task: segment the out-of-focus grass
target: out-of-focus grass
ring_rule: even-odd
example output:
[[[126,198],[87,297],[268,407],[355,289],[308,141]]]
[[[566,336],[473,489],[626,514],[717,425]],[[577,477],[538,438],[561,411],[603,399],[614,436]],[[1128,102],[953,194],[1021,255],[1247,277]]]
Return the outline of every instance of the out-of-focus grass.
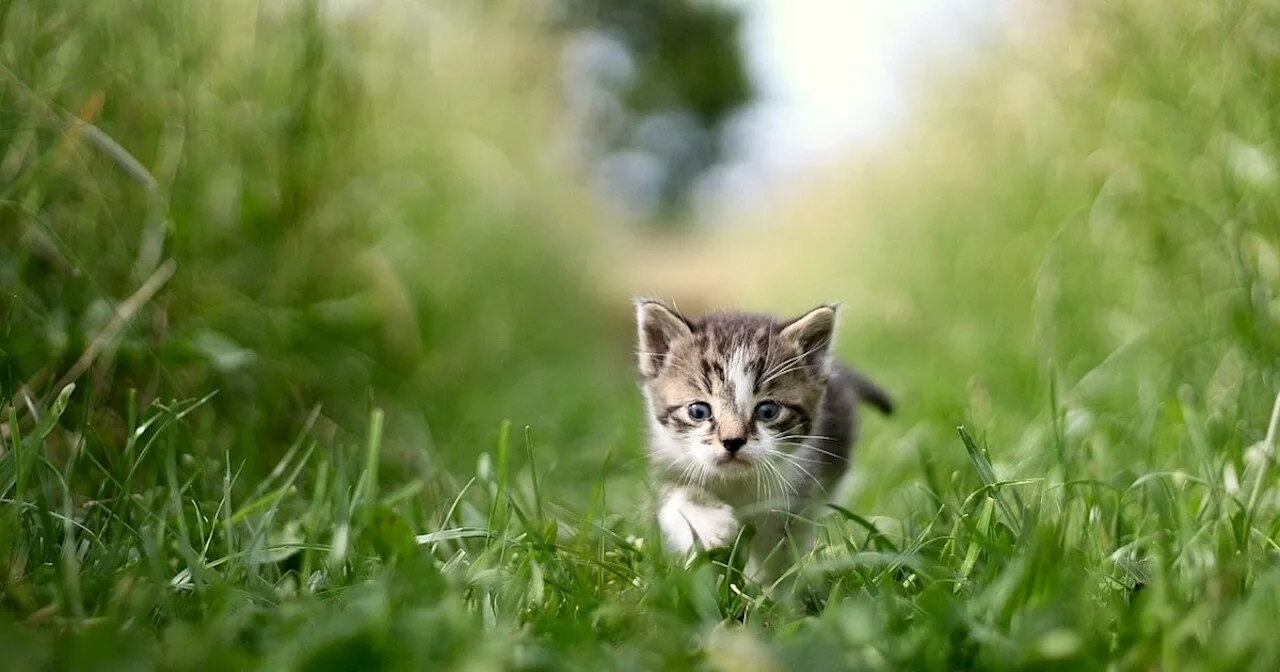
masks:
[[[958,73],[900,147],[850,169],[754,238],[767,257],[706,241],[714,266],[773,279],[709,297],[771,309],[799,309],[814,300],[846,300],[841,351],[891,387],[902,401],[902,418],[869,423],[850,509],[827,521],[822,549],[800,569],[814,581],[804,602],[774,601],[740,579],[719,550],[682,569],[663,557],[630,493],[640,478],[583,477],[570,463],[602,473],[637,450],[628,336],[587,293],[592,232],[571,180],[544,159],[551,106],[527,7],[370,14],[349,26],[252,6],[137,3],[60,10],[53,4],[3,4],[3,249],[6,387],[0,467],[1,648],[17,668],[504,669],[1274,669],[1280,520],[1274,461],[1280,275],[1275,214],[1277,3],[1101,2],[1077,5],[1069,25],[998,53],[978,73]],[[57,384],[122,300],[162,283],[129,324],[63,398]],[[157,188],[117,150],[74,130],[58,113],[85,115],[139,161]],[[429,462],[394,474],[387,462],[413,454]],[[267,474],[240,463],[267,453]]]
[[[593,271],[581,252],[594,235],[593,211],[564,168],[548,158],[548,135],[556,131],[553,47],[523,28],[538,12],[512,3],[482,9],[403,3],[360,9],[345,21],[322,15],[314,3],[239,2],[180,7],[140,0],[84,9],[60,3],[4,3],[3,20],[0,229],[5,388],[47,399],[83,353],[98,345],[73,399],[72,418],[89,419],[105,441],[119,441],[127,392],[137,388],[140,402],[218,391],[212,406],[227,418],[211,450],[278,457],[315,404],[322,404],[322,426],[346,427],[363,421],[372,403],[386,408],[401,458],[436,457],[468,470],[505,416],[531,424],[540,440],[574,449],[581,437],[611,436],[623,423],[585,401],[628,394],[626,358],[594,347],[612,327],[598,316],[580,288]],[[151,278],[158,290],[120,329],[108,318]]]

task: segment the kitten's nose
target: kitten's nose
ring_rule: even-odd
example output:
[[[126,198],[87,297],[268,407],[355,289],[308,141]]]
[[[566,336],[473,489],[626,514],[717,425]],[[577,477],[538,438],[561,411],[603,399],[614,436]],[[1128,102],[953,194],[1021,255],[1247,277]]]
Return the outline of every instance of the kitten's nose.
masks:
[[[722,440],[722,444],[727,451],[731,454],[735,453],[746,444],[745,438],[726,438]]]

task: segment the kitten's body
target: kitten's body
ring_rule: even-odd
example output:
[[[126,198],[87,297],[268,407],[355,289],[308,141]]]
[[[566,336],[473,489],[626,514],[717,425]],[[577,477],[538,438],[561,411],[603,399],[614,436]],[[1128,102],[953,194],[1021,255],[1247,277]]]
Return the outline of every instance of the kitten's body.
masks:
[[[650,426],[650,459],[660,490],[658,517],[667,547],[685,553],[697,544],[707,548],[732,544],[743,522],[756,524],[749,569],[761,579],[774,578],[792,557],[784,541],[805,507],[830,490],[845,472],[858,432],[856,406],[864,399],[888,414],[893,408],[885,392],[830,356],[836,308],[826,305],[786,323],[755,314],[712,314],[693,323],[658,302],[642,301],[637,303],[641,372]],[[797,546],[807,547],[812,540],[806,529]]]

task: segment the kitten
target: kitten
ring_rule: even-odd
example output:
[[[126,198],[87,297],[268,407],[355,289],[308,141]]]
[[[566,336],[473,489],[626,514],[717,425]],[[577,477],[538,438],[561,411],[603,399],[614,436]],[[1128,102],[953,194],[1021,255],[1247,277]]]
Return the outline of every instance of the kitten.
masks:
[[[748,573],[758,580],[775,580],[791,559],[786,539],[804,508],[834,485],[846,471],[858,426],[854,406],[864,400],[887,415],[893,413],[893,402],[882,389],[833,358],[831,354],[837,311],[834,305],[823,305],[784,323],[762,314],[714,313],[692,321],[656,300],[636,301],[640,372],[650,428],[649,456],[659,487],[658,522],[668,549],[685,554],[697,544],[705,548],[733,545],[741,524],[753,521],[757,531],[751,545]],[[807,550],[814,540],[807,525],[797,546]]]

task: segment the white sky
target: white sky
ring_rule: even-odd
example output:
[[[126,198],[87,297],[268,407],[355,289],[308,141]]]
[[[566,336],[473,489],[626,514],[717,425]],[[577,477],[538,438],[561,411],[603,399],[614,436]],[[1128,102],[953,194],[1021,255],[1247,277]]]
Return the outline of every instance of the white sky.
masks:
[[[891,133],[895,122],[909,113],[904,85],[920,74],[926,75],[931,59],[955,57],[958,51],[982,41],[995,24],[1002,0],[738,0],[748,11],[745,39],[749,65],[761,89],[763,101],[743,115],[732,135],[738,160],[709,185],[712,204],[741,203],[810,170],[819,168],[824,160],[849,154],[859,144]]]

